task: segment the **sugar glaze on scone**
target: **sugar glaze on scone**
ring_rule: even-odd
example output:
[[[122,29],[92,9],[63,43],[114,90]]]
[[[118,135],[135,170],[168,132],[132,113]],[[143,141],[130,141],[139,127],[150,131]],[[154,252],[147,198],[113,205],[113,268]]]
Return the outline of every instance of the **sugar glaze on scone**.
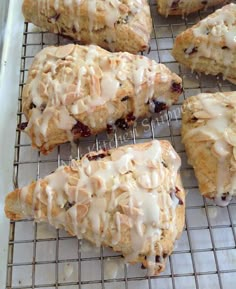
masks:
[[[213,6],[214,6],[228,2],[229,1],[221,0],[206,0],[208,1],[196,0],[157,0],[157,4],[159,13],[164,16],[173,15],[187,15],[194,12]]]
[[[31,22],[36,25],[51,32],[58,33],[78,41],[82,44],[95,44],[112,51],[125,51],[135,53],[146,50],[149,45],[150,36],[152,29],[152,24],[150,12],[150,8],[146,0],[67,0],[24,0],[22,8],[26,21]]]
[[[142,262],[144,266],[148,268],[150,274],[157,274],[164,270],[166,259],[171,254],[175,240],[179,237],[183,229],[185,212],[185,193],[182,186],[179,174],[181,162],[179,157],[169,142],[156,140],[147,143],[130,145],[107,151],[92,152],[86,155],[79,161],[72,161],[71,165],[59,167],[54,173],[27,186],[9,193],[6,198],[5,207],[6,216],[11,219],[16,220],[27,218],[33,218],[38,222],[48,222],[57,228],[63,228],[72,235],[86,239],[98,246],[103,245],[111,247],[116,251],[121,252],[127,262],[132,263]]]
[[[201,21],[193,27],[188,29],[179,35],[178,35],[174,44],[173,55],[177,61],[194,70],[214,75],[221,74],[228,80],[236,84],[236,4],[233,3],[225,6]]]
[[[199,188],[202,195],[208,198],[215,199],[217,204],[222,206],[227,205],[233,196],[236,196],[236,92],[229,92],[221,93],[219,92],[214,94],[206,93],[191,97],[186,100],[183,105],[182,126],[182,139],[185,146],[189,161],[193,167],[199,183]]]
[[[28,74],[28,78],[24,87],[22,100],[24,113],[28,122],[20,126],[31,138],[33,147],[39,148],[41,152],[46,154],[59,144],[74,140],[80,137],[87,137],[105,130],[111,131],[115,125],[126,130],[133,123],[136,118],[145,116],[151,112],[158,112],[177,101],[182,91],[182,81],[176,74],[171,72],[167,67],[143,56],[126,53],[111,53],[96,46],[82,46],[70,44],[62,47],[47,47],[37,54]]]

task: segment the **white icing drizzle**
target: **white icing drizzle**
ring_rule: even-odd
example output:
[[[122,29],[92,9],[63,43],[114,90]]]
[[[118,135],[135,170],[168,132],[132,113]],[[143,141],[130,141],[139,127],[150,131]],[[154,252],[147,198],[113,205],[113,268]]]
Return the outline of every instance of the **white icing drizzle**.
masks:
[[[21,192],[19,201],[21,205],[21,207],[23,214],[26,214],[27,215],[26,201],[28,192],[28,188],[27,187],[23,187],[21,190]]]
[[[148,69],[150,65],[150,61],[147,59],[143,57],[142,59],[141,57],[136,60],[136,68],[133,73],[134,77],[135,92],[138,93],[139,93],[142,88],[142,84],[144,83],[145,79],[145,73],[147,73],[147,67]],[[153,84],[153,81],[152,82]]]
[[[235,107],[236,103],[234,99],[236,97],[235,92],[226,95],[222,93],[211,94],[203,93],[198,95],[196,106],[197,109],[193,116],[197,118],[200,123],[204,120],[204,124],[196,127],[188,131],[183,137],[184,142],[193,137],[197,141],[205,141],[212,142],[211,146],[211,150],[218,160],[218,168],[216,178],[216,188],[217,194],[215,199],[217,204],[223,206],[227,205],[233,195],[236,195],[236,156],[233,152],[236,145],[236,125],[235,127],[236,111]]]
[[[87,7],[88,11],[89,25],[89,30],[91,36],[92,29],[93,30],[95,17],[96,13],[96,9],[97,5],[96,0],[89,0],[91,1],[87,1],[88,9]]]
[[[58,113],[59,117],[58,128],[60,128],[60,129],[69,131],[75,124],[76,122],[74,118],[70,116],[68,112],[65,107],[61,107],[60,111]]]
[[[59,0],[54,0],[54,9],[57,11],[59,8]]]
[[[119,87],[119,81],[114,77],[116,76],[111,77],[113,76],[109,73],[104,73],[104,74],[101,81],[101,94],[105,104],[105,101],[111,99],[115,98],[116,95]],[[100,101],[98,101],[98,104],[102,102]],[[96,106],[96,103],[95,104]]]
[[[176,198],[172,196],[172,191],[175,190],[177,176],[180,165],[180,160],[173,148],[163,150],[159,141],[155,140],[147,144],[145,150],[135,146],[121,147],[115,150],[110,150],[110,157],[89,161],[86,156],[80,161],[72,161],[71,167],[61,166],[53,173],[42,180],[37,181],[34,193],[37,200],[42,193],[42,182],[44,182],[44,190],[47,195],[46,203],[47,207],[47,218],[49,223],[57,227],[63,227],[80,238],[86,237],[98,245],[104,243],[110,235],[114,246],[122,244],[122,232],[128,226],[130,231],[131,245],[131,252],[125,256],[128,261],[132,261],[140,254],[147,251],[145,247],[148,241],[151,245],[149,255],[155,254],[154,245],[161,237],[162,229],[170,229],[173,233],[173,243],[177,236],[175,209],[178,205]],[[21,193],[21,201],[24,205],[28,187],[24,187]],[[72,207],[66,210],[63,208],[68,200]],[[169,168],[163,166],[163,158]]]
[[[119,7],[122,3],[122,1],[116,0],[111,0],[106,2],[106,8],[109,13],[107,13],[106,18],[106,22],[107,26],[113,28],[120,15],[119,8]]]

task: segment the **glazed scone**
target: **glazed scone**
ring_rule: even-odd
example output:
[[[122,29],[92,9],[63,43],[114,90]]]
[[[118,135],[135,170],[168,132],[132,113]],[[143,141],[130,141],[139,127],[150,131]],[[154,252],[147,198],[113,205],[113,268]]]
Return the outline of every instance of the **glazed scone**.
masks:
[[[175,41],[173,49],[173,55],[177,61],[194,70],[214,75],[222,74],[224,78],[236,84],[236,8],[236,4],[229,4],[218,10],[191,28],[178,35]]]
[[[150,8],[146,0],[69,0],[24,0],[22,9],[26,21],[31,22],[37,26],[54,33],[58,33],[71,38],[83,44],[95,44],[112,51],[126,51],[132,53],[137,53],[146,50],[149,45],[150,36],[152,29],[152,24],[150,12]]]
[[[230,1],[222,0],[208,0],[204,1],[200,0],[157,0],[157,2],[158,12],[162,15],[167,17],[169,15],[187,15],[194,12],[213,6],[217,6],[216,5],[225,3]]]
[[[132,263],[142,262],[144,266],[149,269],[151,274],[158,274],[164,270],[166,258],[171,254],[175,240],[179,237],[183,229],[185,212],[185,193],[180,180],[179,171],[181,160],[169,142],[155,140],[144,144],[129,145],[106,151],[93,152],[86,155],[79,161],[72,161],[71,166],[61,166],[55,172],[48,176],[20,189],[15,190],[7,195],[5,205],[5,212],[7,217],[13,220],[18,220],[28,218],[33,218],[38,222],[47,222],[58,228],[63,228],[72,235],[88,240],[98,246],[102,245],[111,247],[116,251],[121,252],[127,262]]]
[[[158,112],[177,101],[182,91],[182,80],[165,66],[143,56],[126,53],[111,53],[97,46],[82,46],[70,44],[62,47],[47,47],[37,54],[28,74],[28,78],[24,87],[22,99],[23,111],[28,122],[20,124],[19,128],[24,130],[31,138],[33,147],[37,147],[41,152],[46,154],[59,144],[74,140],[80,137],[87,137],[105,130],[111,131],[115,125],[126,130],[136,118],[145,116],[150,112]]]
[[[193,167],[199,183],[199,190],[204,197],[214,199],[218,205],[222,206],[227,205],[233,196],[236,196],[236,92],[229,92],[221,93],[220,92],[213,94],[206,93],[191,97],[186,100],[183,105],[182,122],[182,140],[185,146],[189,162]]]

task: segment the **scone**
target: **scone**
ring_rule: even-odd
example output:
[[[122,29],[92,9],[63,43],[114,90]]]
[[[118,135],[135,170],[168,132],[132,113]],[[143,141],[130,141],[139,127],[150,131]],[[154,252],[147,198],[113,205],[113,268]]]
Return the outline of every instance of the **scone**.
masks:
[[[229,4],[218,10],[191,28],[178,35],[175,41],[173,51],[173,55],[177,61],[194,70],[214,75],[222,74],[224,78],[236,84],[236,8],[236,4]]]
[[[97,46],[82,46],[71,44],[60,47],[47,47],[37,54],[28,74],[28,78],[24,87],[22,99],[23,111],[28,122],[20,124],[19,128],[25,131],[31,139],[33,147],[37,147],[42,153],[46,154],[53,149],[56,145],[77,139],[81,137],[87,137],[105,130],[111,131],[115,125],[126,130],[133,123],[136,118],[145,116],[150,112],[158,112],[177,101],[182,91],[181,79],[165,66],[143,56],[126,53],[111,53]]]
[[[183,105],[182,122],[182,140],[185,146],[189,162],[193,167],[199,183],[199,190],[204,197],[214,199],[218,205],[223,206],[228,204],[232,197],[236,195],[236,92],[229,92],[221,93],[220,92],[213,94],[206,93],[191,97],[186,100]]]
[[[130,145],[106,151],[93,152],[86,155],[79,161],[72,161],[71,166],[61,166],[55,172],[48,176],[20,189],[15,190],[7,195],[5,205],[5,212],[7,217],[13,220],[18,220],[28,218],[33,218],[38,222],[48,222],[57,228],[63,228],[72,235],[88,240],[98,246],[103,245],[111,247],[116,251],[121,252],[127,262],[132,263],[142,262],[144,266],[148,268],[152,274],[157,274],[164,270],[166,258],[171,254],[175,240],[180,236],[184,225],[185,207],[185,193],[180,180],[179,171],[181,163],[180,158],[168,141],[159,141],[155,140],[149,143]]]
[[[54,33],[58,33],[71,38],[83,44],[95,44],[112,51],[126,51],[132,53],[137,53],[146,50],[149,45],[150,36],[152,29],[152,24],[150,12],[150,8],[146,0],[72,0],[68,1],[62,0],[24,0],[22,9],[26,21],[31,22],[37,26]]]
[[[208,1],[196,0],[157,0],[157,2],[158,12],[162,15],[167,17],[169,15],[187,15],[194,12],[201,10],[205,8],[225,3],[230,1],[222,0],[206,0]]]

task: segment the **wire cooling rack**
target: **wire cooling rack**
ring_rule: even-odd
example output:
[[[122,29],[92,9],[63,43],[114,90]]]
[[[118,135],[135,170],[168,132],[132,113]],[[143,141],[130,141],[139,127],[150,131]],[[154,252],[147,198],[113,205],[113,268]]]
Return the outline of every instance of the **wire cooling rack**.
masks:
[[[154,138],[170,140],[182,159],[182,174],[183,182],[187,192],[186,225],[181,238],[177,243],[173,254],[169,257],[165,272],[158,276],[147,276],[146,270],[141,269],[141,265],[125,265],[121,256],[106,248],[95,248],[83,241],[70,236],[60,230],[56,230],[44,224],[37,224],[29,220],[10,223],[9,248],[7,270],[7,289],[31,289],[35,288],[86,289],[147,289],[155,288],[166,289],[234,289],[236,282],[236,204],[235,200],[226,208],[215,207],[211,202],[202,198],[199,193],[196,180],[192,169],[187,163],[185,152],[180,140],[181,112],[181,105],[184,98],[202,91],[226,91],[235,89],[232,85],[219,78],[194,74],[174,61],[171,54],[174,39],[176,35],[214,10],[210,10],[193,15],[185,19],[178,17],[162,18],[157,14],[155,0],[150,2],[153,21],[153,31],[150,50],[145,55],[163,63],[183,78],[185,90],[178,104],[174,105],[170,110],[156,117],[141,120],[126,132],[118,131],[109,137],[106,133],[80,140],[77,145],[72,146],[68,144],[61,145],[48,156],[44,156],[31,148],[29,140],[26,136],[17,130],[16,135],[14,167],[14,186],[19,187],[34,179],[45,176],[63,163],[68,163],[71,158],[102,147],[109,148],[136,142],[144,142]],[[24,121],[24,117],[21,111],[21,96],[29,67],[36,53],[46,46],[64,44],[69,42],[60,36],[40,31],[32,25],[25,23],[22,48],[21,67],[19,90],[18,123]]]

